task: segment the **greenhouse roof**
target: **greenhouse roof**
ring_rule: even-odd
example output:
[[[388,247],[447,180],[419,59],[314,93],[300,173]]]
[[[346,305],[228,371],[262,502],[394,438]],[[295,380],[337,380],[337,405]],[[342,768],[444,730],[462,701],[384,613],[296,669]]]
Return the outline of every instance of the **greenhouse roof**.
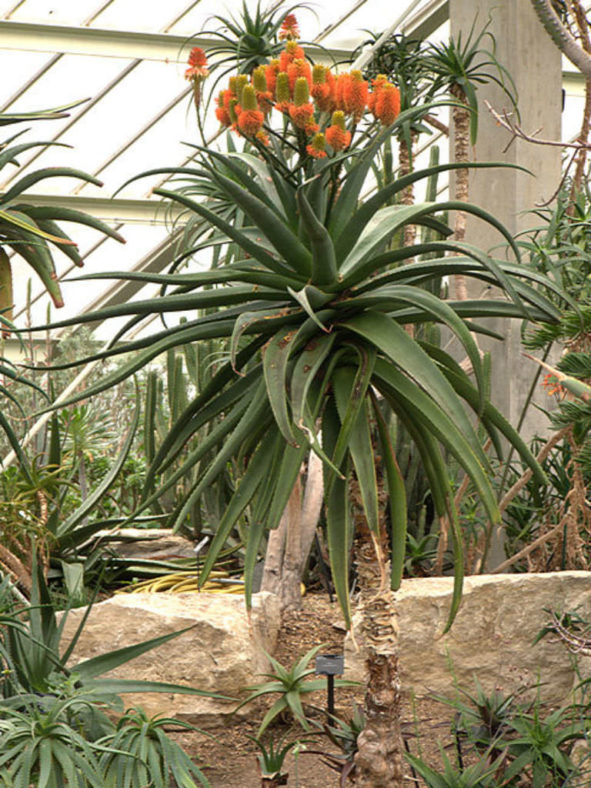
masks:
[[[19,159],[20,168],[6,166],[0,174],[0,189],[6,190],[16,177],[44,167],[61,166],[77,168],[100,178],[103,188],[64,177],[39,182],[25,194],[28,202],[42,205],[50,203],[81,209],[106,221],[127,239],[124,246],[87,228],[76,226],[74,235],[88,271],[123,270],[161,270],[172,261],[176,229],[171,233],[171,218],[151,191],[166,180],[164,175],[136,180],[121,190],[124,183],[148,168],[179,166],[189,161],[195,151],[185,144],[198,142],[190,85],[183,79],[189,49],[197,45],[207,48],[210,32],[221,27],[213,15],[238,16],[243,4],[234,0],[220,4],[219,0],[171,0],[145,3],[138,0],[0,0],[0,112],[28,112],[87,99],[64,118],[36,123],[26,138],[61,144],[25,152]],[[348,4],[325,1],[312,3],[298,12],[302,40],[316,44],[321,55],[343,61],[368,37],[368,32],[403,32],[422,38],[432,36],[447,20],[449,3],[445,0],[406,0],[393,3],[382,0],[349,0]],[[65,308],[60,309],[59,318],[132,297],[138,286],[127,283],[64,283]],[[32,281],[33,321],[44,320],[49,299],[36,278]],[[24,265],[16,271],[15,302],[23,308],[30,269]],[[72,275],[73,266],[61,255],[57,255],[58,273],[63,281]],[[247,5],[253,11],[257,3],[248,0]]]
[[[63,118],[35,123],[25,138],[60,144],[28,151],[19,157],[19,169],[8,164],[0,172],[0,190],[6,190],[16,177],[44,167],[60,166],[80,169],[101,179],[103,187],[63,177],[41,181],[26,192],[27,202],[78,208],[102,219],[124,236],[125,246],[92,230],[78,225],[73,233],[85,262],[85,271],[141,270],[160,271],[172,262],[181,228],[152,191],[167,180],[164,174],[128,181],[149,168],[183,166],[196,152],[191,146],[199,141],[190,86],[184,78],[188,53],[196,44],[206,49],[212,32],[221,26],[215,15],[239,17],[243,0],[170,0],[166,2],[121,0],[0,0],[0,112],[27,112],[84,100]],[[318,0],[297,11],[302,40],[316,45],[315,55],[342,62],[368,38],[368,31],[388,34],[399,32],[418,38],[444,37],[448,32],[449,0],[350,0],[340,3]],[[77,269],[60,253],[55,256],[65,300],[59,318],[137,297],[139,284],[119,281],[73,282]],[[38,279],[32,278],[32,322],[44,322],[49,300]],[[24,265],[16,267],[15,300],[23,314],[31,269]],[[581,75],[572,75],[565,85],[567,106],[582,95]],[[214,117],[205,128],[206,136],[215,137],[217,130]],[[291,3],[274,2],[266,7],[290,9]],[[245,0],[250,10],[256,9],[256,0]]]

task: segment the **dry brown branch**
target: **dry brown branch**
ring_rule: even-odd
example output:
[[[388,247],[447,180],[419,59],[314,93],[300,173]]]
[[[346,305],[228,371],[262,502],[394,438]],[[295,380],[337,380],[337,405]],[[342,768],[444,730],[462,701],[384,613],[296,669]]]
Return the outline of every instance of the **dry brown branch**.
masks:
[[[494,118],[497,123],[508,131],[513,135],[513,139],[520,139],[532,143],[542,145],[574,149],[578,151],[583,149],[587,150],[591,149],[591,144],[586,144],[578,141],[572,142],[567,142],[543,139],[536,136],[543,128],[538,129],[531,134],[527,134],[520,126],[511,119],[511,114],[504,109],[502,113],[498,113],[486,99],[484,102],[487,108]]]
[[[4,545],[0,544],[0,570],[4,573],[8,574],[12,581],[18,584],[29,594],[31,593],[32,581],[30,572],[18,557]]]
[[[444,135],[449,136],[449,126],[430,114],[424,116],[424,121],[431,126],[444,134]]]
[[[532,477],[532,471],[528,469],[507,492],[499,504],[499,510],[502,515],[508,505],[523,488]],[[557,443],[567,435],[569,427],[565,427],[553,435],[544,445],[535,459],[540,463],[544,461]]]
[[[488,573],[492,574],[501,573],[520,560],[528,555],[538,547],[551,539],[555,535],[564,528],[562,522],[561,522],[550,530],[533,541],[520,551],[493,569]]]
[[[587,638],[572,632],[566,627],[561,622],[557,615],[553,613],[550,622],[545,626],[556,633],[560,639],[572,653],[579,654],[586,656],[591,656],[591,638]]]

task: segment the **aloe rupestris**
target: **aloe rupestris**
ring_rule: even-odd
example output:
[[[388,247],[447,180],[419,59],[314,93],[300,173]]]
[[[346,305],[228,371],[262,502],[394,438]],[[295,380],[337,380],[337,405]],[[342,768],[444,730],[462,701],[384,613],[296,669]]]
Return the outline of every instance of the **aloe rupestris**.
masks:
[[[283,131],[267,140],[269,116],[254,130],[264,113],[249,107],[249,127],[242,117],[245,150],[223,153],[198,147],[198,165],[166,171],[185,178],[193,186],[183,190],[160,189],[156,192],[204,221],[204,230],[184,259],[208,247],[227,250],[226,263],[204,273],[116,273],[109,276],[162,284],[161,296],[103,309],[80,319],[91,321],[128,315],[133,326],[140,315],[191,312],[188,321],[105,351],[94,359],[133,351],[124,364],[71,402],[112,386],[170,349],[215,338],[227,341],[228,357],[180,415],[156,453],[148,473],[144,508],[157,499],[151,483],[190,444],[184,463],[165,483],[171,485],[215,449],[212,461],[203,466],[173,519],[180,528],[193,506],[233,459],[243,472],[215,534],[201,578],[205,580],[236,521],[248,510],[250,523],[245,559],[246,599],[250,605],[253,571],[263,534],[279,522],[307,452],[311,449],[324,461],[327,538],[334,584],[346,621],[350,624],[349,565],[355,524],[359,524],[369,590],[363,602],[369,673],[367,724],[359,742],[358,785],[401,785],[402,762],[398,732],[399,694],[393,591],[399,587],[403,571],[406,529],[404,483],[398,467],[387,419],[392,412],[405,426],[420,452],[438,516],[451,520],[456,572],[450,623],[458,609],[462,585],[462,544],[444,452],[451,454],[471,479],[491,520],[499,518],[485,453],[474,420],[500,449],[501,437],[513,444],[540,480],[543,473],[516,432],[487,400],[487,374],[471,332],[483,330],[473,319],[495,315],[553,322],[560,313],[540,289],[551,284],[526,268],[495,260],[472,245],[446,240],[450,230],[437,216],[459,207],[495,227],[518,257],[519,252],[508,232],[490,215],[476,206],[450,201],[403,206],[390,203],[410,184],[456,165],[439,165],[401,178],[365,197],[375,158],[386,141],[410,116],[402,115],[385,127],[345,109],[324,113],[310,103],[316,128],[296,125],[303,113],[282,105]],[[495,285],[506,294],[502,300],[443,301],[424,285],[458,272]],[[442,324],[458,338],[473,366],[473,379],[442,349],[410,337],[403,326],[424,321]],[[437,231],[440,239],[392,250],[389,244],[408,223]],[[213,427],[197,445],[188,442],[207,423]],[[221,96],[218,116],[236,124]],[[387,509],[379,502],[381,484],[390,496]],[[277,77],[278,90],[289,92],[289,80]],[[229,104],[236,119],[237,98],[232,93]],[[435,256],[421,262],[406,262],[427,253]],[[254,107],[253,90],[244,101]],[[228,220],[229,204],[237,208]]]

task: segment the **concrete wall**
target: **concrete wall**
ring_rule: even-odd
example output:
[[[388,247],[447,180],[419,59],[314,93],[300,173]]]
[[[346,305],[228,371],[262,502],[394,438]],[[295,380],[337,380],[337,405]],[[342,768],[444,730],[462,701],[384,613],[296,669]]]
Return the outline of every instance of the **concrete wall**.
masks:
[[[494,35],[497,59],[508,70],[516,84],[521,127],[528,133],[539,131],[540,138],[561,140],[562,75],[560,54],[536,17],[529,0],[450,0],[450,19],[452,33],[456,38],[459,32],[465,40],[476,18],[475,30],[480,31],[490,16],[489,30]],[[500,161],[518,164],[530,170],[532,175],[509,169],[473,171],[470,176],[471,201],[492,212],[514,235],[539,223],[539,219],[528,213],[539,203],[551,198],[558,186],[561,176],[561,149],[532,144],[521,140],[511,140],[511,134],[498,125],[483,103],[486,98],[497,111],[510,110],[510,103],[499,86],[485,85],[478,88],[480,109],[478,138],[473,157],[479,161]],[[517,424],[535,368],[534,364],[523,357],[520,339],[520,321],[494,321],[493,328],[506,337],[504,343],[482,340],[482,349],[493,349],[492,400],[513,425]],[[489,250],[502,240],[496,231],[476,219],[468,219],[467,240]],[[547,419],[531,407],[522,433],[527,437],[546,428]],[[538,390],[538,400],[546,409],[550,403],[544,392]],[[482,45],[490,50],[494,42],[484,38]]]

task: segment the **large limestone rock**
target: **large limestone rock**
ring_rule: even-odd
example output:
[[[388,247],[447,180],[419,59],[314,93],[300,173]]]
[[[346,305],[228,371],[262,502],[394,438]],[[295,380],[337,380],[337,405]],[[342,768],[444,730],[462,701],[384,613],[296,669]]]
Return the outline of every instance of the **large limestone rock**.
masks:
[[[566,648],[554,638],[548,636],[534,646],[534,640],[549,618],[544,609],[560,612],[578,610],[586,619],[591,619],[591,572],[570,571],[542,574],[485,575],[466,578],[461,607],[450,632],[443,635],[449,611],[453,578],[430,578],[405,580],[396,594],[400,635],[400,659],[403,688],[419,697],[437,694],[454,697],[454,680],[465,690],[472,692],[476,678],[487,692],[496,687],[508,693],[539,680],[541,698],[551,704],[571,700],[575,675]],[[349,636],[346,642],[346,677],[363,681],[364,655],[362,645],[357,652]]]
[[[123,558],[168,560],[176,558],[195,558],[194,546],[188,539],[172,533],[171,529],[159,529],[123,528],[115,531],[106,531],[100,532],[96,535],[103,540],[103,546],[107,546],[117,555]]]
[[[191,626],[187,632],[129,662],[107,675],[113,677],[176,683],[236,698],[241,689],[260,680],[259,674],[268,669],[264,651],[273,652],[280,622],[279,603],[274,595],[263,593],[254,595],[251,623],[247,619],[243,597],[203,593],[139,593],[117,595],[93,606],[70,664],[98,655]],[[237,704],[182,694],[145,693],[124,695],[126,706],[140,705],[150,714],[164,713],[206,727],[229,715]],[[65,627],[64,641],[70,640],[86,608],[70,611]]]

